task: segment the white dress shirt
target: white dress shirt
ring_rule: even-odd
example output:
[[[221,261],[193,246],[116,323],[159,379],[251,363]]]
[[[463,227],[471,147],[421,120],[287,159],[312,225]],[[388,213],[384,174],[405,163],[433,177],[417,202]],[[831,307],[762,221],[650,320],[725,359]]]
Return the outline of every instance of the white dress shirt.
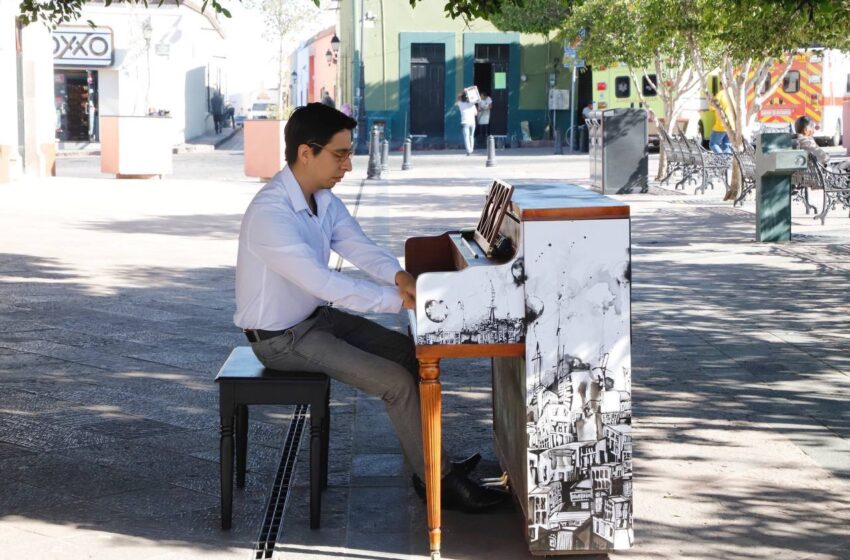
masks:
[[[236,301],[235,324],[244,329],[284,330],[306,319],[318,307],[328,303],[357,312],[399,312],[402,302],[394,283],[395,274],[402,269],[393,255],[370,240],[339,198],[326,189],[314,194],[318,214],[313,214],[291,169],[287,165],[259,191],[247,208],[241,224],[236,272]],[[328,268],[331,249],[384,285],[346,275]]]

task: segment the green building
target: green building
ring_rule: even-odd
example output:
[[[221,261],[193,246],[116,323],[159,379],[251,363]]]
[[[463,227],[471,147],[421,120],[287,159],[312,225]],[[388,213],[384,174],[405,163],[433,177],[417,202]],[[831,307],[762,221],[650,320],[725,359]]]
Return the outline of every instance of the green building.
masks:
[[[423,0],[413,9],[406,0],[340,0],[340,102],[349,104],[356,113],[358,108],[361,60],[365,71],[365,104],[367,125],[385,123],[388,138],[395,147],[411,134],[423,145],[435,147],[462,145],[459,111],[454,103],[463,88],[473,85],[489,93],[494,102],[490,123],[491,134],[522,137],[521,122],[527,121],[532,139],[542,139],[553,117],[559,130],[566,131],[569,125],[569,111],[547,111],[550,81],[554,77],[555,89],[569,89],[571,76],[568,69],[562,68],[563,44],[539,35],[500,32],[489,22],[477,19],[468,24],[461,19],[454,20],[445,15],[443,0]]]

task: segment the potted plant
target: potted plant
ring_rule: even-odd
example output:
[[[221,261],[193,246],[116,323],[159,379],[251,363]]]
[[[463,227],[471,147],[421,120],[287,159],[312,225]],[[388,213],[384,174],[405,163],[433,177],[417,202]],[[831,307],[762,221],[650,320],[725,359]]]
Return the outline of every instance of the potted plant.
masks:
[[[159,177],[172,172],[172,152],[173,124],[169,111],[150,109],[147,115],[104,115],[100,116],[101,170],[105,173],[115,174],[119,178],[146,178]]]
[[[276,106],[269,111],[267,118],[249,118],[244,121],[244,153],[245,175],[251,177],[257,177],[264,181],[269,179],[279,171],[285,163],[284,153],[285,149],[284,130],[288,118],[293,110],[292,106],[280,107]]]

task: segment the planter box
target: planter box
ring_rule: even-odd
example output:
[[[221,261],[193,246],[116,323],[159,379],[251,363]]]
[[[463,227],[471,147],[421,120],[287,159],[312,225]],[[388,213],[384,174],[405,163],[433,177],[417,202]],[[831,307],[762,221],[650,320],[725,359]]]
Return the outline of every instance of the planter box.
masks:
[[[284,134],[285,120],[256,119],[244,121],[244,152],[245,174],[250,177],[257,177],[266,180],[275,175],[285,164],[284,152],[285,148]]]
[[[171,117],[147,116],[100,116],[101,172],[114,174],[119,178],[150,178],[172,173],[172,152],[173,125]]]

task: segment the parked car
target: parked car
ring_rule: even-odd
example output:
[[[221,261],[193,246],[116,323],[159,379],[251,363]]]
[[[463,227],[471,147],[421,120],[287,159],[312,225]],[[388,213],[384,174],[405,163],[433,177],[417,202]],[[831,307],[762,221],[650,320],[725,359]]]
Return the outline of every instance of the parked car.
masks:
[[[253,103],[247,114],[247,119],[265,119],[274,118],[278,111],[278,107],[276,103],[258,101]]]

